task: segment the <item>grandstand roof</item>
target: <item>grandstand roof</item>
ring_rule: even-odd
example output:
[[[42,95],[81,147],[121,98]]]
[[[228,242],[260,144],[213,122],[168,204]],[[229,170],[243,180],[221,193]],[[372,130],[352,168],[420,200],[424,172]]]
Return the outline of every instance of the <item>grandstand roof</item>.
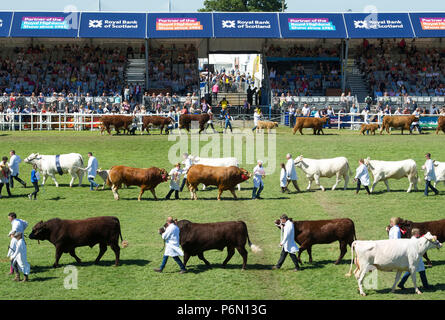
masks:
[[[246,12],[240,13],[218,12],[209,13],[191,12],[187,13],[125,12],[60,12],[0,11],[0,37],[34,37],[57,38],[122,38],[147,39],[209,38],[222,39],[228,38],[259,39],[327,38],[338,39],[387,38],[445,38],[445,12],[351,13],[263,13]],[[245,46],[244,42],[237,45]]]

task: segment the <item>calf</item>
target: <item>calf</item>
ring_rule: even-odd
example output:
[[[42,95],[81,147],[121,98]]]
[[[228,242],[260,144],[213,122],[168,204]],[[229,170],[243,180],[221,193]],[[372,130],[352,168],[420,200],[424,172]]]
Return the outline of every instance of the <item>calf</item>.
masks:
[[[445,133],[445,116],[439,116],[438,119],[438,124],[436,130],[436,134],[439,134],[440,129],[441,130]]]
[[[413,122],[418,122],[420,118],[414,115],[404,115],[392,116],[388,115],[383,117],[382,126],[380,130],[380,134],[382,134],[384,129],[389,134],[391,134],[390,129],[391,128],[399,128],[401,129],[401,133],[403,136],[403,130],[409,130],[411,135],[412,134],[411,125]]]
[[[184,252],[184,264],[185,266],[191,256],[198,256],[208,267],[211,264],[205,259],[203,254],[205,251],[214,249],[222,251],[227,247],[227,256],[222,265],[225,267],[234,254],[236,248],[243,259],[242,270],[246,269],[247,259],[248,252],[245,248],[246,240],[253,253],[259,253],[262,250],[257,246],[252,244],[249,238],[247,227],[245,222],[241,221],[231,221],[211,223],[196,223],[186,220],[175,221],[180,231],[180,244]],[[165,227],[160,229],[160,233],[165,232]]]
[[[267,121],[263,121],[259,120],[257,124],[257,132],[260,129],[267,129],[268,133],[270,133],[270,129],[272,129],[276,127],[278,127],[278,122]]]
[[[313,128],[313,133],[314,135],[322,133],[324,134],[323,129],[322,131],[323,126],[327,123],[329,118],[327,117],[320,118],[306,117],[297,117],[295,125],[293,129],[293,134],[295,134],[298,130],[302,136],[303,134],[302,128]]]
[[[303,251],[307,250],[309,257],[309,263],[312,263],[312,256],[311,249],[314,244],[327,244],[335,241],[339,241],[340,247],[340,255],[334,264],[338,264],[347,252],[347,245],[351,246],[351,245],[356,238],[354,222],[348,218],[341,218],[339,219],[322,220],[302,221],[293,221],[294,225],[295,239],[299,246],[298,258],[301,262],[300,256]],[[275,221],[275,225],[279,228],[281,228],[280,221],[279,219]]]
[[[66,220],[57,218],[51,219],[45,222],[41,221],[36,224],[28,238],[38,240],[47,240],[53,244],[56,248],[56,255],[53,267],[58,267],[58,263],[60,258],[63,253],[68,253],[75,259],[77,263],[81,263],[75,252],[75,248],[84,246],[88,246],[92,247],[99,243],[100,247],[100,251],[98,256],[95,261],[95,265],[99,262],[101,258],[106,251],[109,244],[115,254],[115,266],[118,266],[120,254],[119,237],[124,248],[128,245],[128,241],[123,241],[121,231],[119,218],[110,216],[104,216],[102,217],[97,217],[80,220]]]
[[[379,129],[379,125],[377,124],[363,124],[361,125],[360,134],[361,134],[365,135],[365,131],[371,131],[371,134],[375,135],[375,131]]]
[[[394,292],[396,284],[397,284],[403,271],[410,271],[416,293],[421,294],[416,284],[416,270],[422,257],[428,249],[435,247],[439,248],[443,245],[438,241],[436,236],[432,236],[429,232],[420,238],[380,240],[372,241],[353,241],[351,248],[351,263],[349,271],[345,276],[351,276],[352,267],[354,260],[354,251],[356,254],[354,274],[358,282],[359,289],[361,295],[365,296],[362,285],[363,280],[368,271],[375,269],[388,272],[392,271],[396,271],[396,277],[391,292]]]
[[[416,164],[414,160],[410,159],[399,161],[386,161],[372,160],[371,161],[369,157],[364,160],[364,164],[370,169],[374,177],[373,185],[370,190],[371,194],[379,181],[383,180],[387,188],[388,193],[390,190],[389,185],[387,179],[399,179],[407,177],[410,183],[407,192],[409,193],[412,189],[413,185],[416,191],[417,189],[418,176]]]

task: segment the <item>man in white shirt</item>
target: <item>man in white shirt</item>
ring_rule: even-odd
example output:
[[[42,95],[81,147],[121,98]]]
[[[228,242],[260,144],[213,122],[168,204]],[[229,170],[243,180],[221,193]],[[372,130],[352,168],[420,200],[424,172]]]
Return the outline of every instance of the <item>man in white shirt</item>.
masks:
[[[257,165],[253,170],[253,174],[254,176],[253,181],[254,187],[253,185],[252,195],[252,199],[262,199],[260,195],[264,187],[264,183],[263,183],[262,179],[265,175],[265,171],[263,167],[263,162],[260,160],[257,161]]]
[[[281,227],[281,236],[280,247],[282,247],[281,255],[276,265],[271,269],[280,269],[286,258],[289,253],[295,266],[294,272],[300,270],[298,262],[298,258],[296,257],[296,253],[299,249],[295,242],[295,238],[294,225],[292,221],[291,222],[285,213],[280,217]]]
[[[368,170],[365,164],[363,159],[359,159],[359,166],[356,170],[356,174],[354,179],[357,183],[356,194],[358,194],[360,190],[361,185],[363,185],[368,194],[369,195],[370,195],[369,184],[370,183],[369,174]]]
[[[183,155],[184,161],[183,160],[184,166],[183,173],[185,173],[182,182],[181,186],[179,191],[182,192],[187,180],[187,173],[189,169],[192,165],[192,160],[191,155],[190,157],[188,153],[184,153]]]
[[[28,224],[25,220],[19,219],[17,217],[16,213],[12,212],[8,214],[8,219],[11,223],[11,230],[8,235],[11,239],[9,247],[7,256],[10,257],[13,255],[16,250],[17,243],[17,239],[13,237],[16,232],[23,234],[25,229],[27,228]],[[8,274],[12,275],[13,273],[12,263],[11,262],[10,273]]]
[[[26,183],[18,177],[19,173],[19,163],[21,162],[21,158],[17,155],[15,154],[15,150],[11,150],[10,153],[10,160],[8,165],[11,171],[10,187],[13,188],[14,186],[14,179],[16,180],[20,183],[26,188]]]
[[[290,153],[289,152],[286,156],[287,161],[285,167],[287,175],[287,180],[290,181],[291,181],[295,188],[298,192],[301,192],[301,190],[300,190],[297,182],[298,178],[296,171],[294,162]]]
[[[94,187],[96,188],[95,190],[97,191],[99,187],[99,183],[98,185],[94,180],[97,173],[98,165],[98,160],[93,156],[92,152],[88,152],[88,156],[89,158],[87,167],[83,169],[83,171],[87,171],[88,176],[88,180],[90,183],[90,189],[92,192]]]
[[[172,217],[168,217],[166,222],[168,226],[166,227],[164,232],[161,235],[165,242],[165,250],[162,263],[160,268],[153,270],[157,272],[162,272],[167,262],[168,257],[172,257],[179,266],[181,270],[180,272],[181,274],[187,272],[187,271],[184,265],[181,261],[178,256],[184,256],[183,252],[180,247],[180,229],[176,225]]]
[[[304,117],[308,117],[310,113],[310,109],[308,105],[306,104],[305,103],[302,109],[302,114]]]
[[[426,161],[422,168],[425,172],[425,188],[424,195],[428,197],[429,189],[428,191],[429,187],[437,196],[439,192],[431,183],[432,181],[436,181],[436,177],[434,167],[434,162],[431,158],[431,154],[430,153],[426,153],[425,155]]]
[[[165,199],[170,199],[171,194],[175,191],[175,199],[179,199],[179,191],[180,187],[179,185],[180,177],[183,172],[183,170],[181,170],[181,164],[177,163],[175,167],[169,172],[169,176],[171,180],[170,183],[170,190],[166,196]]]

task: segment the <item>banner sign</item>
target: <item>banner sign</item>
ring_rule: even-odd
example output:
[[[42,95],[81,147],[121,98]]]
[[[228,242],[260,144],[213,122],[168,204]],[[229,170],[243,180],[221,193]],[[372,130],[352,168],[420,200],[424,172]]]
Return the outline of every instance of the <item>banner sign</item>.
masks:
[[[419,125],[422,129],[425,128],[429,128],[436,129],[438,125],[438,116],[421,116],[419,119]]]
[[[417,37],[445,37],[445,13],[409,13],[415,33]]]
[[[145,38],[146,30],[146,14],[142,13],[89,13],[81,13],[81,19],[79,36],[89,38]]]
[[[214,23],[214,36],[218,38],[280,38],[280,33],[278,25],[278,17],[276,13],[213,13]]]
[[[149,38],[210,38],[213,36],[212,27],[212,13],[148,13],[147,34]]]
[[[342,14],[322,14],[300,13],[281,13],[279,16],[280,27],[283,38],[346,38],[346,32]]]
[[[0,37],[8,37],[12,18],[12,12],[0,12]]]
[[[345,13],[344,16],[349,38],[413,38],[414,35],[409,18],[408,13]]]
[[[70,37],[72,38],[77,37],[80,13],[76,12],[15,12],[14,15],[11,32],[11,36],[20,37],[48,37],[52,38],[65,37]]]

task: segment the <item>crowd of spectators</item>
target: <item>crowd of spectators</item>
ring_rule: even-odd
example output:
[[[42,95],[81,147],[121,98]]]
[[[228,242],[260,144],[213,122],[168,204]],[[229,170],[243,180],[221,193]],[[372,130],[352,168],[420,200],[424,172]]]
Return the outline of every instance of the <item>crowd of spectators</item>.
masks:
[[[197,91],[199,87],[198,58],[198,49],[192,44],[185,44],[181,46],[174,44],[168,45],[161,44],[159,47],[149,47],[148,71],[149,77],[149,88],[165,89],[166,88],[181,95]]]
[[[339,57],[340,53],[340,47],[336,46],[328,48],[321,45],[315,46],[310,47],[310,46],[297,45],[291,46],[284,48],[278,45],[270,44],[265,50],[266,56],[271,57]]]
[[[439,49],[423,46],[418,48],[414,39],[408,43],[403,39],[399,41],[391,39],[385,40],[381,39],[374,43],[370,43],[367,39],[364,39],[362,44],[357,47],[355,51],[355,58],[358,66],[368,83],[370,91],[377,97],[386,95],[390,97],[407,95],[418,96],[445,96],[445,49]]]
[[[221,70],[209,73],[210,80],[207,76],[207,72],[202,72],[200,78],[200,82],[209,82],[212,92],[237,93],[246,93],[249,86],[254,86],[255,82],[254,78],[249,72],[243,73],[238,70],[232,69],[230,71],[226,71],[224,67]]]

